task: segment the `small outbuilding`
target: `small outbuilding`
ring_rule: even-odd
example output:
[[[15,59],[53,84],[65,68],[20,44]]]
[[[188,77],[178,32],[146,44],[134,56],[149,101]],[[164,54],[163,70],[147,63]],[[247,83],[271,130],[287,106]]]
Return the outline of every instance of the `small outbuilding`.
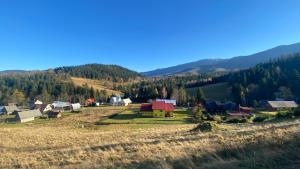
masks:
[[[127,99],[122,99],[121,103],[123,106],[127,106],[132,103],[131,99],[129,98],[125,98]]]
[[[80,111],[81,107],[81,104],[79,103],[73,103],[75,104],[71,104],[72,110],[73,111]]]
[[[30,122],[28,121],[33,121],[35,117],[39,117],[42,116],[41,112],[38,110],[27,110],[29,111],[24,111],[18,112],[16,116],[16,120],[22,122],[20,123]]]
[[[2,109],[0,114],[4,114],[8,115],[18,113],[16,112],[20,112],[19,108],[15,105],[11,105],[13,106],[4,106]]]
[[[294,101],[268,101],[267,104],[267,109],[271,111],[287,110],[297,108],[298,106],[296,102]]]
[[[72,111],[71,103],[68,102],[56,101],[52,104],[52,108],[58,110],[59,110],[63,112],[68,112]]]

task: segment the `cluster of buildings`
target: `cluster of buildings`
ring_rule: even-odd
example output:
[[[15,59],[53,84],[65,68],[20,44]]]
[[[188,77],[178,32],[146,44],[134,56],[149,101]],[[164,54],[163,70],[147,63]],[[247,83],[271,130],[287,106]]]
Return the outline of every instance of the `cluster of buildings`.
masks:
[[[110,99],[109,104],[113,106],[127,106],[132,103],[131,99],[129,98],[122,99],[120,96],[114,96],[110,97]]]
[[[224,103],[217,101],[207,101],[204,106],[205,106],[206,111],[213,114],[216,113],[224,113],[229,112],[227,113],[231,116],[247,116],[253,114],[253,111],[256,109],[249,107],[245,107],[238,105],[235,103],[228,101],[230,102],[224,102]],[[261,108],[268,111],[276,111],[289,110],[294,109],[298,107],[297,103],[294,101],[285,101],[279,100],[281,101],[267,101],[261,102]]]
[[[80,103],[74,103],[59,101],[55,101],[51,104],[44,103],[40,100],[36,100],[31,106],[30,108],[23,108],[19,107],[14,103],[10,103],[6,106],[0,106],[0,115],[15,115],[15,120],[20,122],[22,123],[32,121],[37,117],[46,116],[44,117],[53,118],[58,118],[62,116],[62,112],[73,112],[80,111],[82,107]],[[109,104],[113,106],[127,106],[133,102],[128,98],[123,99],[119,96],[111,96]],[[97,99],[90,98],[89,97],[84,104],[86,106],[100,106],[100,103],[95,100]]]
[[[17,107],[15,103],[10,103],[6,106],[2,106],[2,109],[0,106],[0,115],[15,115],[15,120],[20,122],[22,123],[32,121],[37,117],[46,116],[50,118],[56,118],[61,117],[62,113],[63,112],[80,111],[81,107],[80,103],[76,103],[72,104],[68,102],[56,101],[51,104],[46,104],[39,100],[36,100],[29,110],[28,109],[24,109]]]

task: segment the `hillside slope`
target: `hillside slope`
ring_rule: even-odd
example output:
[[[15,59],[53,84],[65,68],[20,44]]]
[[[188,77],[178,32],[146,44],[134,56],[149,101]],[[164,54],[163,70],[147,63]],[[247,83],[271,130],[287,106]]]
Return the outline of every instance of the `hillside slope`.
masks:
[[[55,74],[56,73],[66,73],[71,75],[72,76],[85,78],[92,79],[104,80],[113,81],[127,81],[135,79],[140,77],[143,76],[136,72],[117,65],[113,65],[95,64],[87,64],[85,65],[73,66],[65,67],[61,67],[54,69]]]
[[[257,53],[251,55],[234,57],[229,59],[206,59],[184,64],[179,65],[161,69],[151,71],[142,73],[147,76],[162,76],[178,74],[178,73],[182,74],[185,72],[189,73],[190,72],[197,72],[199,73],[204,72],[225,71],[229,71],[249,68],[257,64],[266,62],[273,59],[278,58],[284,55],[296,53],[300,52],[300,43],[294,43],[296,44],[278,46],[274,48]]]
[[[113,84],[110,83],[106,81],[97,80],[87,79],[85,78],[71,77],[72,82],[77,86],[82,86],[80,87],[87,85],[85,86],[89,88],[93,87],[95,90],[104,91],[109,95],[109,96],[115,94],[119,95],[123,93],[119,91],[117,91],[112,89]]]
[[[274,61],[268,63],[260,64],[250,69],[232,73],[215,79],[217,81],[229,82],[232,88],[232,93],[234,101],[238,103],[244,104],[251,105],[255,106],[259,100],[273,100],[277,98],[288,100],[293,100],[300,101],[300,54],[295,54],[288,57],[284,58]]]

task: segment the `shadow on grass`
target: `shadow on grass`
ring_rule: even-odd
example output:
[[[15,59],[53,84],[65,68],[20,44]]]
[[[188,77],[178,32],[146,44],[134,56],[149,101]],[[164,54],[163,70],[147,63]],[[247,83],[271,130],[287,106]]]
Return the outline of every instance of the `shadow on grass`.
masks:
[[[17,121],[15,117],[16,116],[10,116],[2,115],[2,118],[0,119],[0,123],[16,123]]]
[[[175,159],[167,156],[162,160],[146,160],[139,163],[133,163],[123,167],[126,168],[148,169],[163,168],[186,169],[194,168],[209,169],[296,169],[300,168],[300,140],[299,136],[293,139],[280,142],[280,140],[275,141],[273,140],[263,141],[255,143],[251,143],[240,145],[233,145],[217,150],[214,152],[198,152],[190,154],[184,158]]]
[[[119,120],[131,120],[139,116],[136,115],[138,114],[119,114],[110,119]]]

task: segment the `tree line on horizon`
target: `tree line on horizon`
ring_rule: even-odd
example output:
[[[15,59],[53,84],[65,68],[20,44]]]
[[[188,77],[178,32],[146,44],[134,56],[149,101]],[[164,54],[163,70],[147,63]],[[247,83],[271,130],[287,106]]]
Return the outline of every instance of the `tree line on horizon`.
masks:
[[[241,105],[258,106],[260,100],[272,100],[279,98],[286,100],[295,100],[299,102],[300,94],[300,54],[296,54],[283,58],[267,63],[260,64],[252,68],[216,77],[212,77],[208,74],[188,76],[173,76],[169,77],[144,79],[134,83],[129,83],[125,85],[114,86],[114,89],[125,93],[124,97],[128,97],[137,102],[146,102],[150,99],[162,98],[169,99],[176,99],[179,105],[183,106],[192,105],[206,100],[205,95],[200,87],[210,84],[227,82],[231,88],[231,100]],[[98,79],[110,77],[112,73],[105,74],[101,69],[96,69],[101,72],[95,75],[95,70],[89,71],[93,69],[92,65],[85,65],[80,72],[80,66],[68,68],[60,68],[43,72],[28,74],[0,75],[0,104],[2,105],[11,102],[15,102],[24,104],[36,99],[40,99],[46,102],[50,101],[59,100],[74,102],[83,102],[88,98],[95,98],[105,102],[110,96],[104,91],[96,90],[87,86],[75,86],[70,79],[71,76]],[[124,68],[123,73],[119,72],[114,74],[114,78],[106,79],[112,81],[125,81],[138,76]],[[191,95],[187,92],[187,88],[196,88],[196,94]]]

